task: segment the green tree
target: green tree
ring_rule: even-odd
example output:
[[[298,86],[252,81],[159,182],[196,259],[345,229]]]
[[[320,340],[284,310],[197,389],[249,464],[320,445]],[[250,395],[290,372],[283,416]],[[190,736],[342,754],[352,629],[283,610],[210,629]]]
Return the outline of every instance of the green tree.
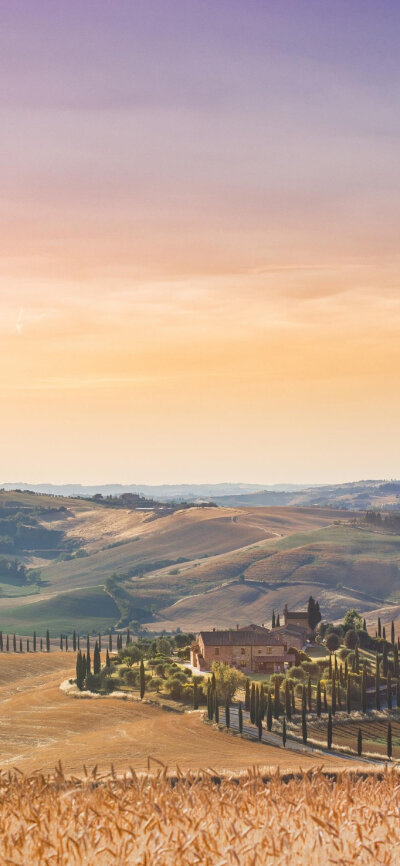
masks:
[[[392,731],[391,722],[388,723],[387,736],[387,756],[390,761],[392,757]]]
[[[258,731],[258,738],[260,742],[262,739],[262,722],[261,718],[259,718],[257,723]]]
[[[332,715],[335,715],[336,711],[336,677],[334,673],[333,676],[332,681],[331,702],[331,709]]]
[[[351,715],[351,682],[350,677],[349,675],[347,682],[346,700],[347,708],[347,713]]]
[[[288,681],[286,679],[285,684],[285,711],[287,719],[290,721],[292,717],[291,698],[290,689]]]
[[[250,710],[250,702],[251,698],[250,693],[250,682],[248,678],[246,678],[245,689],[245,710],[249,712]]]
[[[230,727],[230,705],[228,699],[227,699],[225,703],[225,723],[228,730]]]
[[[13,637],[13,651],[16,652],[16,635],[14,632]]]
[[[274,718],[277,719],[279,718],[280,710],[280,703],[279,684],[279,680],[277,677],[274,682]]]
[[[113,648],[113,642],[112,635],[110,632],[109,637],[109,652],[112,652]]]
[[[37,648],[37,640],[36,633],[34,630],[33,637],[33,651],[36,652]]]
[[[321,683],[319,679],[318,680],[317,684],[316,703],[316,713],[319,718],[321,715],[322,708],[321,697]]]
[[[193,680],[193,710],[197,710],[199,706],[199,698],[198,681],[199,677],[194,677]]]
[[[362,754],[362,732],[361,728],[358,728],[357,745],[357,753],[360,758]]]
[[[156,641],[156,650],[158,654],[169,657],[172,652],[172,646],[171,642],[168,638],[164,637],[159,637]]]
[[[391,674],[390,670],[388,670],[387,679],[387,705],[389,710],[393,709],[392,708],[392,685]]]
[[[242,734],[243,732],[243,718],[242,705],[239,701],[238,712],[238,719],[239,733]]]
[[[239,688],[243,687],[244,681],[244,677],[242,673],[236,670],[229,665],[223,662],[213,662],[212,667],[212,672],[214,676],[217,690],[222,701],[228,699],[231,703],[235,694],[235,693]]]
[[[330,750],[332,746],[333,732],[332,714],[329,710],[328,722],[327,731],[327,749]]]
[[[62,652],[64,648],[63,645],[63,636],[61,633],[60,638],[60,649]]]
[[[375,683],[375,697],[376,709],[379,711],[381,707],[380,700],[380,668],[379,657],[376,653],[376,660]]]
[[[256,718],[256,707],[255,688],[255,684],[253,683],[251,684],[250,701],[250,720],[252,724],[255,724]]]
[[[348,629],[359,630],[363,627],[362,618],[354,607],[346,612],[343,622],[344,629],[347,631]]]
[[[303,744],[306,745],[307,743],[307,727],[306,714],[304,705],[303,704],[302,711],[302,736]]]
[[[276,626],[275,612],[273,609],[272,614],[272,621],[271,626],[273,630]]]
[[[308,711],[312,713],[312,691],[311,676],[308,677],[307,690],[307,695]]]
[[[307,611],[308,617],[308,624],[313,634],[315,630],[322,617],[320,611],[319,602],[314,600],[314,598],[310,595],[308,602],[308,607]]]
[[[76,636],[76,632],[74,629],[73,634],[73,639],[72,637],[73,645],[73,651],[75,652],[77,648],[77,641]]]
[[[101,667],[101,660],[98,642],[96,639],[94,650],[93,659],[93,672],[95,675],[100,673]]]
[[[140,698],[143,699],[145,692],[145,672],[143,659],[141,659],[139,668],[140,690]]]
[[[110,658],[108,650],[108,648],[107,647],[106,654],[106,667],[109,668],[110,666]]]
[[[391,624],[391,642],[393,650],[394,650],[395,644],[395,631],[394,622],[392,619]]]
[[[284,716],[283,720],[282,731],[282,740],[283,746],[285,749],[287,736],[286,723],[286,719]]]
[[[365,714],[367,710],[367,704],[366,681],[366,674],[365,667],[364,665],[362,670],[361,685],[361,708],[363,713]]]
[[[273,715],[272,696],[270,691],[268,695],[267,710],[267,730],[270,732],[272,728]]]

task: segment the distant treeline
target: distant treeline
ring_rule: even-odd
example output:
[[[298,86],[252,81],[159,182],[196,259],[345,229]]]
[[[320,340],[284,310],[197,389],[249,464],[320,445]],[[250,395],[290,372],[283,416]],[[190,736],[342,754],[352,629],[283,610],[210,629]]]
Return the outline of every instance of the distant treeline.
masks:
[[[364,521],[374,526],[381,527],[393,532],[400,533],[400,512],[394,512],[382,513],[377,510],[367,510]]]
[[[189,502],[163,502],[134,493],[125,493],[118,496],[111,496],[113,495],[104,496],[100,493],[94,495],[91,499],[103,505],[115,508],[126,508],[131,510],[144,509],[160,509],[169,511],[180,510],[194,507],[217,507],[214,502],[203,502],[196,504]]]

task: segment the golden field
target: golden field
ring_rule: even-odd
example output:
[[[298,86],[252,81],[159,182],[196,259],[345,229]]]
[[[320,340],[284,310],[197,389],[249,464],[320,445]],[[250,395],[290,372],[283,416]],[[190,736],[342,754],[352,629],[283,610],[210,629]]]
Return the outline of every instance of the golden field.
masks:
[[[90,769],[97,765],[101,771],[108,771],[112,765],[119,774],[131,767],[136,771],[146,771],[157,766],[157,760],[169,766],[172,771],[178,766],[183,770],[197,771],[203,768],[212,768],[218,772],[242,770],[251,765],[287,769],[308,768],[315,765],[316,758],[248,741],[203,724],[200,712],[180,714],[165,711],[153,705],[114,698],[72,698],[59,689],[61,681],[75,675],[75,656],[71,653],[52,652],[48,654],[0,654],[0,766],[4,771],[16,767],[27,774],[39,770],[50,771],[61,761],[66,772],[82,775],[84,764]],[[325,756],[322,763],[328,767],[357,766],[354,762],[341,761],[333,756]]]
[[[270,862],[282,866],[361,863],[365,866],[396,866],[400,855],[399,801],[399,775],[393,772],[380,777],[342,774],[335,778],[319,771],[283,777],[277,772],[267,779],[254,770],[243,773],[240,777],[215,780],[208,774],[178,773],[173,781],[162,770],[155,776],[128,774],[122,778],[109,776],[105,779],[94,774],[84,780],[66,779],[61,770],[52,777],[39,774],[33,776],[5,775],[0,776],[0,861],[15,866],[38,862],[49,866],[135,864],[139,866],[237,866],[261,866]]]

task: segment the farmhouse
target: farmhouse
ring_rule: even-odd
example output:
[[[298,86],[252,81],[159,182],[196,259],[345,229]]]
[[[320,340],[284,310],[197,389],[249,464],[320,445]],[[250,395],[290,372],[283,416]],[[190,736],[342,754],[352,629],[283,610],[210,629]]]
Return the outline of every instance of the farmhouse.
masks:
[[[197,640],[191,647],[190,652],[191,664],[201,670],[210,670],[214,661],[222,661],[243,671],[272,673],[283,671],[295,663],[296,656],[294,652],[289,652],[287,642],[279,635],[261,626],[251,624],[247,627],[225,630],[203,631],[199,633]]]

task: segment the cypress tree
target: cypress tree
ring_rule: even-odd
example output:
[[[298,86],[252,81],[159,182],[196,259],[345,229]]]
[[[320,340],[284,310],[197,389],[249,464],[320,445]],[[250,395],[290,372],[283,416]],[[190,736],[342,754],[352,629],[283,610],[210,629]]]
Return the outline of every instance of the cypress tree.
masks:
[[[292,682],[290,689],[291,695],[291,712],[294,714],[296,710],[295,703],[295,697],[294,686]]]
[[[126,637],[126,646],[131,642],[130,633],[129,627],[128,626]]]
[[[87,674],[90,674],[91,672],[91,659],[90,648],[87,649],[86,660],[86,666]]]
[[[396,684],[396,705],[399,709],[400,705],[400,684],[399,679]]]
[[[97,640],[96,640],[94,649],[93,660],[93,670],[94,674],[98,674],[100,673],[101,665],[100,654]]]
[[[60,650],[63,651],[63,636],[61,633],[60,638]]]
[[[13,651],[16,652],[16,636],[14,632],[13,637]]]
[[[388,724],[387,735],[387,756],[390,761],[392,757],[392,730],[391,723],[390,720]]]
[[[360,673],[360,668],[359,651],[358,642],[355,647],[355,673],[358,674]]]
[[[365,666],[363,666],[361,684],[361,696],[362,712],[365,714],[367,710],[367,704],[366,681],[366,673]]]
[[[387,646],[385,643],[383,648],[382,665],[382,674],[385,679],[387,677],[388,667],[388,655]]]
[[[348,678],[349,674],[348,667],[348,661],[346,657],[345,664],[345,669],[344,676],[345,684],[347,685]]]
[[[329,712],[328,720],[327,733],[327,749],[330,750],[332,746],[333,732],[332,714]]]
[[[375,684],[375,695],[376,709],[379,711],[381,707],[380,702],[380,674],[379,667],[380,669],[378,653],[376,655],[376,661]]]
[[[238,714],[238,719],[239,733],[242,734],[243,732],[243,718],[242,705],[239,701]]]
[[[140,698],[143,699],[145,692],[145,672],[143,659],[141,659],[140,664],[139,673],[140,671]]]
[[[308,711],[312,713],[312,691],[311,678],[309,675],[307,687],[307,691]]]
[[[292,717],[292,710],[291,706],[290,691],[289,684],[286,680],[285,683],[285,711],[287,719],[290,721]]]
[[[394,622],[392,619],[391,624],[391,641],[393,649],[394,651],[395,643],[395,633]]]
[[[65,636],[65,649],[68,653],[68,636]]]
[[[227,698],[225,705],[225,723],[228,730],[230,727],[230,710],[229,701]]]
[[[347,713],[351,715],[351,681],[349,676],[347,683],[346,701],[347,705]]]
[[[73,647],[73,651],[75,652],[77,648],[77,641],[76,636],[76,632],[74,629],[73,634],[72,641]]]
[[[367,631],[366,620],[364,617],[363,622],[363,630],[366,631]]]
[[[6,640],[6,651],[9,652],[9,636],[7,633]]]
[[[219,707],[217,691],[215,689],[214,691],[214,703],[215,721],[218,725],[219,723]]]
[[[22,640],[20,637],[19,642],[19,652],[22,653],[23,651],[22,644]]]
[[[274,718],[277,719],[279,718],[280,708],[279,684],[279,680],[275,679],[274,686]]]
[[[358,728],[357,745],[357,753],[360,758],[362,754],[362,732],[361,728]]]
[[[212,692],[211,683],[212,682],[208,681],[207,692],[207,711],[208,719],[211,721],[213,717],[213,697]]]
[[[276,627],[275,612],[273,609],[272,616],[272,629],[274,629]]]
[[[332,654],[331,652],[329,656],[328,675],[328,679],[331,680],[332,678]]]
[[[260,742],[262,739],[262,721],[260,717],[258,720],[257,727],[258,725],[258,738]]]
[[[3,634],[1,630],[0,632],[0,650],[2,653],[3,649]]]
[[[337,681],[338,679],[338,663],[336,653],[334,656],[334,671],[336,679]]]
[[[268,696],[267,711],[267,730],[270,732],[272,728],[273,713],[272,710],[272,696],[270,692]]]
[[[99,632],[98,637],[98,644],[99,652],[101,653],[102,648],[101,635]]]
[[[256,705],[255,700],[256,702],[255,693],[255,684],[253,683],[251,684],[250,707],[250,720],[252,724],[255,724],[256,718]]]
[[[26,644],[26,650],[29,654],[30,650],[30,641],[31,640],[27,639]]]
[[[197,710],[199,705],[198,684],[198,677],[194,677],[193,680],[193,710]],[[105,657],[109,658],[108,649]]]
[[[303,744],[306,745],[307,743],[307,727],[306,714],[304,705],[303,704],[302,711],[302,736]]]
[[[113,648],[112,643],[113,643],[112,639],[112,635],[110,632],[109,637],[109,650],[111,653]]]
[[[37,640],[36,633],[34,630],[33,637],[33,651],[36,652],[37,648]]]
[[[333,675],[332,682],[331,703],[331,709],[332,715],[335,715],[336,711],[336,679],[335,675]]]
[[[213,671],[211,678],[211,684],[214,691],[216,690],[216,679],[215,674]]]
[[[251,700],[250,693],[250,683],[248,678],[246,678],[245,689],[245,710],[249,712],[250,710],[250,704]]]
[[[324,712],[327,713],[328,711],[327,693],[326,689],[326,685],[324,684],[323,696],[324,708]]]
[[[106,651],[106,667],[109,668],[110,666],[110,659],[108,649]],[[195,680],[197,679],[196,677]]]
[[[321,683],[319,678],[317,684],[316,705],[316,713],[319,718],[321,715],[322,708],[321,695]]]
[[[42,653],[43,649],[43,638],[40,638],[40,650]]]
[[[392,708],[392,687],[391,674],[389,669],[387,676],[387,705],[389,710],[393,709]]]
[[[87,642],[86,640],[87,645],[86,648],[87,654],[90,653],[90,638],[88,633],[87,638]]]
[[[280,615],[278,612],[276,620],[276,627],[280,627]]]
[[[385,641],[386,639],[386,630],[385,626],[383,626],[382,631],[382,636]]]
[[[263,720],[265,716],[265,698],[264,685],[262,682],[260,690],[260,704],[259,708],[260,716]]]
[[[260,695],[258,686],[256,687],[255,696],[255,722],[258,723],[258,721],[261,717],[260,708]]]
[[[84,684],[84,680],[86,675],[86,661],[85,657],[82,657],[82,653],[79,651],[77,655],[76,662],[76,680],[78,688],[82,690]]]
[[[378,637],[380,637],[382,636],[381,621],[380,617],[378,617]]]
[[[283,720],[282,733],[282,740],[283,746],[285,749],[287,736],[286,725],[286,719],[284,716]]]
[[[78,633],[77,638],[77,648],[79,652],[80,649],[80,637]]]
[[[396,643],[393,648],[393,668],[394,676],[397,677],[399,676],[399,664],[398,649]]]

